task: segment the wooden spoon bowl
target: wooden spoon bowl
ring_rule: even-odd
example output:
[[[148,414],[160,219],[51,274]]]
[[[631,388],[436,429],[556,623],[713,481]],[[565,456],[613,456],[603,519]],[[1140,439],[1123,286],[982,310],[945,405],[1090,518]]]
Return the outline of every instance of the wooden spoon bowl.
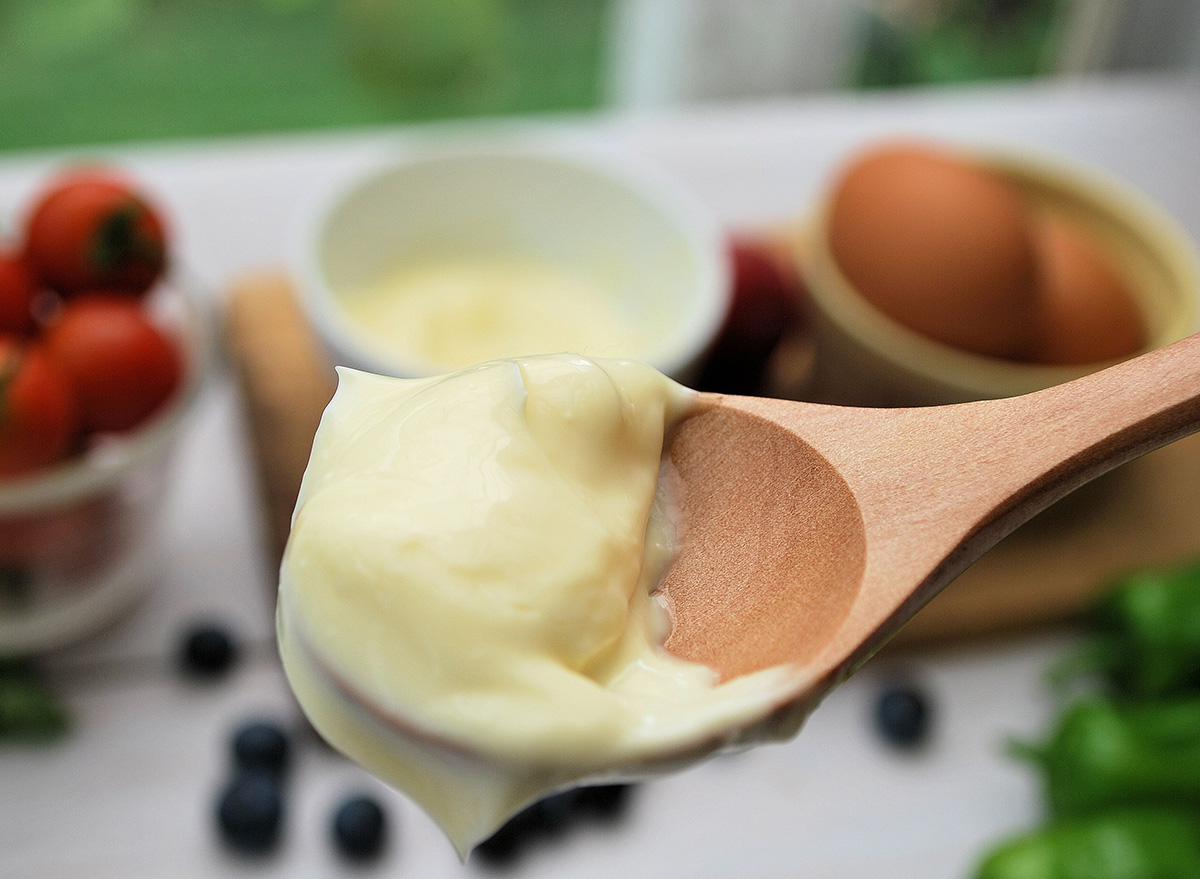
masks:
[[[845,621],[861,587],[866,560],[866,535],[861,511],[851,489],[830,462],[794,432],[775,422],[738,407],[728,396],[682,424],[674,437],[668,456],[682,488],[684,548],[660,585],[668,597],[673,626],[665,647],[679,657],[718,667],[724,680],[782,663],[810,663]],[[778,625],[779,620],[795,620],[799,625]]]

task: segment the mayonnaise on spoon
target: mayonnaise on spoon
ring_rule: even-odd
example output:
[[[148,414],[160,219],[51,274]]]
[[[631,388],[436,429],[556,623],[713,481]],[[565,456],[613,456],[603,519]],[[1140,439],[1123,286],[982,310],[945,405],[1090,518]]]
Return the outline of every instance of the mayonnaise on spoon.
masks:
[[[278,615],[280,647],[289,681],[311,721],[331,743],[377,775],[407,792],[436,820],[463,854],[528,802],[558,787],[703,755],[736,739],[771,714],[797,682],[786,665],[720,683],[712,668],[675,658],[660,648],[671,624],[652,591],[672,556],[675,537],[660,468],[665,436],[693,407],[698,395],[639,363],[556,355],[489,363],[436,379],[398,380],[341,369],[338,391],[323,417],[301,489],[282,566]]]

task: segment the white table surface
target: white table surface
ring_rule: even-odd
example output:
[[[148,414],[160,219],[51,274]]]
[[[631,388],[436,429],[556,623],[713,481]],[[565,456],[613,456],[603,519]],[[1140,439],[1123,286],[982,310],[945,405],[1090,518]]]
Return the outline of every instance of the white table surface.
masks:
[[[289,791],[285,839],[276,857],[250,863],[225,854],[212,831],[212,801],[227,769],[227,731],[245,717],[267,714],[294,723],[295,713],[271,647],[272,572],[268,570],[243,426],[230,374],[221,371],[179,449],[175,481],[156,541],[162,564],[153,590],[122,623],[54,659],[54,673],[76,716],[76,729],[65,742],[45,749],[0,746],[0,879],[382,875],[430,878],[486,874],[480,866],[461,866],[433,825],[400,795],[383,789],[356,768],[312,743],[303,746]],[[716,761],[640,788],[627,821],[612,829],[586,828],[532,852],[512,875],[535,877],[810,877],[948,879],[967,875],[979,852],[994,838],[1038,820],[1037,788],[1031,773],[1000,755],[1006,736],[1040,731],[1054,707],[1039,678],[1069,636],[1051,635],[877,661],[829,697],[795,741]],[[1128,79],[814,99],[641,117],[588,117],[487,124],[487,130],[573,137],[635,154],[676,174],[732,228],[784,220],[803,212],[845,152],[876,136],[904,133],[1051,151],[1107,169],[1148,193],[1200,238],[1200,80]],[[284,264],[297,213],[314,192],[384,151],[479,129],[462,123],[409,129],[92,151],[119,160],[156,190],[173,215],[182,259],[215,292],[241,271]],[[901,664],[929,689],[937,705],[933,746],[918,755],[896,755],[876,741],[869,724],[871,705],[882,678]],[[362,788],[378,790],[392,806],[396,844],[381,863],[365,870],[340,867],[328,844],[328,812],[342,794]],[[191,685],[175,676],[170,662],[180,627],[199,616],[225,619],[249,643],[248,655],[228,679],[212,686]],[[9,218],[48,171],[77,152],[0,157],[0,215]]]

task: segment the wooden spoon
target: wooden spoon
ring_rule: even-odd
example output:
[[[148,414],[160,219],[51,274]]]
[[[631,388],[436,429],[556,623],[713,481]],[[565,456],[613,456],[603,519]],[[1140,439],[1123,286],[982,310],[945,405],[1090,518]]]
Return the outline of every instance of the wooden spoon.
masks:
[[[671,653],[715,668],[727,679],[783,663],[798,663],[803,671],[798,702],[811,702],[847,676],[906,621],[992,545],[1053,501],[1115,466],[1200,429],[1200,334],[1088,376],[1023,397],[927,408],[861,409],[746,397],[703,395],[703,410],[682,422],[668,445],[667,457],[678,473],[683,528],[681,552],[661,583],[674,625],[665,646]]]

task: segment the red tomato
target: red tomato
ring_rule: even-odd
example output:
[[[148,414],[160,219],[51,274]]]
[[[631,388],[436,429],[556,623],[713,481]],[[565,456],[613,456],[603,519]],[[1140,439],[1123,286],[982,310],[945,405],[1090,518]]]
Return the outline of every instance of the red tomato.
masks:
[[[164,225],[159,215],[128,183],[111,174],[100,171],[77,171],[64,176],[41,196],[30,214],[26,236],[26,256],[46,283],[64,293],[100,288],[139,295],[149,289],[164,272],[166,253]]]
[[[11,476],[26,473],[55,463],[68,456],[77,433],[78,409],[70,380],[54,365],[41,347],[9,336],[0,338],[0,476]]]
[[[787,330],[800,321],[804,293],[799,277],[766,245],[736,238],[730,243],[734,271],[732,304],[718,337],[709,353],[698,382],[700,389],[735,394],[758,394],[772,352]]]
[[[175,344],[149,320],[139,303],[122,296],[93,293],[66,302],[58,318],[45,330],[44,343],[47,355],[72,381],[79,399],[83,426],[88,431],[117,432],[129,430],[140,424],[162,405],[178,387],[182,376],[181,358]]]
[[[126,549],[133,533],[121,513],[119,497],[111,492],[66,507],[10,516],[0,516],[0,565],[43,569],[48,567],[71,576],[98,574]]]
[[[0,333],[25,334],[33,328],[32,304],[38,287],[35,278],[24,259],[15,253],[0,251]]]
[[[803,294],[799,289],[799,279],[766,246],[742,240],[733,240],[732,245],[734,272],[734,299],[724,329],[749,346],[768,348],[777,342],[786,327],[796,319]]]

